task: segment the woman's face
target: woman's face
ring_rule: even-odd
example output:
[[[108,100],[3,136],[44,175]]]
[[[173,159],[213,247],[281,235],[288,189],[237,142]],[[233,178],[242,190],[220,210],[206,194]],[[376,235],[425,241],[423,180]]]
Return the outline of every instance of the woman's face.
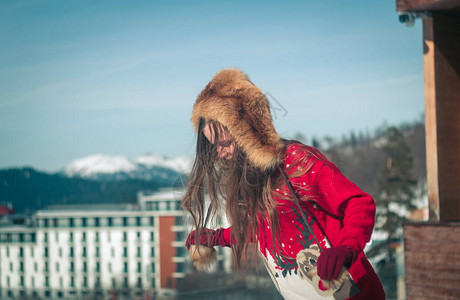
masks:
[[[215,126],[218,132],[217,137],[217,142],[216,139],[216,134],[213,126],[208,123],[203,127],[203,133],[211,144],[215,144],[218,152],[218,157],[223,158],[229,160],[233,157],[235,149],[235,145],[233,139],[228,131],[220,124],[218,124]]]

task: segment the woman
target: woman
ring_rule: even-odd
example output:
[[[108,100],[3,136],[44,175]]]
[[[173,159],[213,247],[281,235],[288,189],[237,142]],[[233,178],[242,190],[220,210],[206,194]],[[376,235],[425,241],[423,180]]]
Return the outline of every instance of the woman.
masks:
[[[193,107],[192,122],[197,133],[196,159],[190,177],[188,189],[182,203],[184,208],[190,212],[196,229],[189,234],[186,244],[192,255],[201,257],[206,262],[213,255],[212,251],[194,251],[195,247],[206,246],[208,250],[215,246],[231,246],[236,263],[240,266],[243,255],[249,244],[257,245],[267,268],[276,286],[285,299],[385,299],[384,293],[378,277],[365,257],[363,248],[370,239],[374,224],[375,206],[373,199],[342,175],[339,170],[316,149],[297,142],[281,139],[274,128],[267,99],[245,74],[235,68],[218,72],[198,97]],[[225,211],[230,224],[230,228],[208,229],[208,219],[216,216],[221,206],[225,206]],[[205,209],[205,189],[210,200],[209,210]],[[197,267],[203,267],[197,259]]]

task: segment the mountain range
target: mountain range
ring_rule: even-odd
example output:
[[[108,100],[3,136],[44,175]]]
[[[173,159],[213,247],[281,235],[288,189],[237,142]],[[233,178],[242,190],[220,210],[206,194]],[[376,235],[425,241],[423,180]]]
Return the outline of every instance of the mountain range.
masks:
[[[131,203],[136,201],[136,196],[139,191],[149,191],[153,192],[163,187],[172,187],[177,178],[183,178],[190,171],[191,161],[186,158],[167,158],[159,155],[147,154],[134,159],[130,159],[120,156],[114,156],[97,154],[75,160],[68,164],[62,172],[50,173],[36,170],[32,168],[13,168],[0,170],[0,205],[10,203],[17,213],[30,213],[37,209],[41,209],[54,204],[116,203]]]
[[[176,158],[169,158],[149,153],[133,159],[119,156],[96,154],[72,161],[61,172],[51,173],[39,171],[32,168],[15,168],[0,170],[0,203],[11,203],[16,212],[26,213],[55,204],[114,203],[135,202],[138,191],[154,191],[166,187],[176,187],[176,183],[185,182],[192,163],[190,159],[182,157]],[[352,134],[340,142],[324,138],[328,143],[327,147],[317,146],[329,159],[337,165],[344,174],[365,191],[372,195],[376,193],[376,185],[379,173],[387,161],[381,147],[386,142],[385,130],[378,131],[371,137],[360,138],[361,134]],[[411,150],[414,165],[412,171],[414,178],[417,182],[424,182],[426,169],[425,158],[425,136],[424,125],[419,123],[400,126],[405,141]]]

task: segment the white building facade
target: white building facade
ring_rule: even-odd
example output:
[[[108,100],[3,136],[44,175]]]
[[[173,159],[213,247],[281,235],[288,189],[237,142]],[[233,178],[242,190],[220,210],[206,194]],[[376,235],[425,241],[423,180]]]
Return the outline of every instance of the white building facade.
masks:
[[[138,204],[123,204],[63,206],[37,211],[28,224],[16,225],[4,220],[0,227],[0,299],[37,297],[58,299],[81,298],[96,296],[115,296],[119,299],[142,296],[174,293],[177,279],[185,276],[186,271],[191,268],[184,243],[187,230],[184,220],[185,212],[180,208],[180,200],[169,190],[150,195],[138,194]]]

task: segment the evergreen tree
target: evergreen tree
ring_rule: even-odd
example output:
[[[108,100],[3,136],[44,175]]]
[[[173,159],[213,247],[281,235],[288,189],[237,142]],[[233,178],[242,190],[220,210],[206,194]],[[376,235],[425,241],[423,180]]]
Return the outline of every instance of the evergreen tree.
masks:
[[[385,230],[388,234],[387,242],[384,246],[388,252],[390,259],[393,259],[394,252],[390,245],[392,242],[401,238],[402,228],[402,223],[406,218],[409,211],[416,207],[412,204],[414,197],[414,189],[417,183],[413,178],[412,172],[413,166],[413,159],[410,148],[405,141],[401,131],[395,127],[389,127],[385,135],[387,140],[382,149],[386,157],[386,162],[379,173],[376,191],[377,191],[375,199],[377,208],[376,230]]]
[[[313,137],[312,140],[312,145],[310,146],[316,147],[314,148],[320,149],[321,147],[319,140],[315,137]]]
[[[296,140],[305,144],[306,142],[307,144],[307,139],[305,135],[303,133],[299,132],[297,132],[294,136],[294,140]]]

